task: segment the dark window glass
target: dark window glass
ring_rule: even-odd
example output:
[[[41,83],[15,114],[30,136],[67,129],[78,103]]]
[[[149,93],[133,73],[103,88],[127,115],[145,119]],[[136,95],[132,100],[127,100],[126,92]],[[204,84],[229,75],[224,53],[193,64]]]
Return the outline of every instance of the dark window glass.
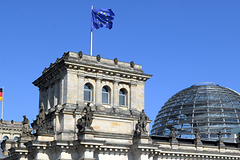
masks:
[[[127,101],[127,95],[125,90],[123,89],[122,88],[119,92],[119,105],[126,106],[127,104],[126,105]]]
[[[85,84],[84,89],[84,100],[87,101],[92,101],[92,88],[93,88],[91,84],[90,83],[86,83],[88,84]]]
[[[4,136],[3,139],[4,140],[9,139],[9,137],[8,136]]]
[[[102,103],[109,104],[110,102],[110,89],[106,86],[105,85],[102,89]]]

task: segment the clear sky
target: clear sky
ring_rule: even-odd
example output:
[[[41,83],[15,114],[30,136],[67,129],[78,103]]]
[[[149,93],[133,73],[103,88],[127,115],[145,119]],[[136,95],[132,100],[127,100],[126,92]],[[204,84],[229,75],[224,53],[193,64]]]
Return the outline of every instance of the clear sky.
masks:
[[[31,83],[40,76],[43,70],[58,58],[62,57],[63,53],[68,51],[81,52],[88,55],[90,51],[90,13],[92,4],[95,8],[110,8],[116,14],[112,30],[104,28],[93,31],[93,56],[100,54],[103,58],[113,59],[117,57],[119,61],[129,62],[133,61],[137,64],[141,64],[145,73],[153,75],[146,83],[145,94],[145,110],[150,119],[154,120],[159,110],[170,97],[179,91],[199,82],[214,82],[224,87],[230,88],[240,92],[240,69],[239,65],[240,57],[240,0],[234,0],[137,0],[123,0],[119,1],[107,0],[28,0],[0,0],[0,62],[1,68],[0,87],[4,87],[4,120],[22,121],[22,116],[26,115],[32,123],[38,112],[38,88]]]

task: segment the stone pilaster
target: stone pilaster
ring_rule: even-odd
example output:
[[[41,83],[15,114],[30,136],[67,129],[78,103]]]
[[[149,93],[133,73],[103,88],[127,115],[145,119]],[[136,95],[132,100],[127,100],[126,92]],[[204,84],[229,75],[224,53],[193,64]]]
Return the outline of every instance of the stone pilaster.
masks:
[[[59,90],[58,84],[59,82],[58,81],[54,84],[53,88],[54,88],[53,92],[54,90],[53,95],[54,96],[53,99],[54,99],[53,106],[56,106],[58,104],[58,100],[59,96],[58,97],[59,93],[58,89]]]
[[[59,99],[57,100],[59,100],[58,104],[63,104],[63,93],[64,83],[64,79],[61,79],[59,82]]]
[[[97,106],[101,106],[102,104],[102,94],[101,79],[100,78],[96,78],[96,85],[95,98],[96,102],[95,100]]]
[[[44,109],[49,109],[51,106],[51,101],[50,103],[51,99],[51,86],[49,86],[47,90],[47,107]]]
[[[37,148],[36,153],[37,151],[36,156],[34,159],[35,160],[49,160],[49,156],[47,155],[43,149],[44,148],[38,147]]]
[[[136,106],[137,96],[136,92],[137,84],[133,82],[131,82],[130,87],[130,108],[128,109],[131,109],[136,110]]]
[[[72,160],[71,154],[69,153],[68,152],[68,148],[65,147],[67,146],[61,146],[61,150],[60,148],[61,151],[59,156],[57,160]]]
[[[80,159],[79,157],[79,160],[95,160],[94,155],[94,149],[92,149],[87,148],[85,149],[84,150],[83,155]]]
[[[118,84],[119,82],[118,81],[114,81],[113,84],[113,107],[118,107],[119,105],[119,89]]]
[[[77,87],[78,85],[77,94],[77,103],[81,105],[84,105],[84,82],[85,84],[84,80],[85,78],[84,74],[80,74],[79,72],[78,77],[78,83]]]

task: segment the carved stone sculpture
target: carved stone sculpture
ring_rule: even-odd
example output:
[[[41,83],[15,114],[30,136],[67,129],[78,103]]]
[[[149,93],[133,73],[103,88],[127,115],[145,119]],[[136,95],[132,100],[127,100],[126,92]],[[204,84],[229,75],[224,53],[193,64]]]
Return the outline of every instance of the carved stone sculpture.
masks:
[[[139,119],[138,122],[136,125],[135,130],[135,134],[139,135],[140,134],[143,132],[142,127]]]
[[[171,130],[171,135],[170,135],[172,139],[176,139],[176,136],[175,129],[172,125]]]
[[[140,114],[138,121],[138,123],[136,125],[135,130],[135,134],[138,134],[147,133],[146,126],[147,128],[147,122],[148,118],[144,111],[144,108]]]
[[[199,129],[196,129],[195,132],[195,143],[199,144],[203,143],[201,141]]]
[[[118,59],[116,58],[114,58],[114,64],[117,65],[118,63]]]
[[[219,131],[218,135],[220,145],[221,144],[223,144],[222,135],[221,131]]]
[[[143,132],[147,132],[146,128],[147,126],[147,122],[148,118],[144,111],[144,108],[140,114],[140,119],[139,117],[142,128]]]
[[[45,117],[46,117],[44,108],[45,107],[41,106],[40,105],[39,114],[37,117],[37,124],[38,128],[37,132],[40,133],[51,133],[53,130],[53,126],[49,124],[46,123],[46,121]]]
[[[96,57],[98,62],[100,62],[101,58],[101,57],[98,53],[97,57]]]
[[[93,111],[91,109],[90,103],[88,103],[87,106],[86,105],[82,111],[82,115],[84,112],[84,115],[80,118],[77,120],[77,125],[79,132],[82,131],[84,131],[86,128],[91,129],[92,129],[91,124],[92,124],[93,116]]]
[[[44,107],[42,106],[40,106],[38,118],[37,116],[37,123],[39,128],[43,128],[45,121],[45,114]]]
[[[131,61],[130,64],[131,67],[134,68],[134,64],[135,65],[133,61]]]
[[[240,131],[237,135],[236,141],[238,145],[239,148],[240,146]]]
[[[78,54],[80,59],[82,59],[83,55],[82,51],[79,51]]]
[[[22,126],[23,124],[22,131],[22,136],[30,136],[31,134],[30,125],[29,127],[29,122],[28,118],[26,118],[25,114],[23,117]]]
[[[237,135],[237,137],[236,141],[239,145],[240,143],[240,131]]]

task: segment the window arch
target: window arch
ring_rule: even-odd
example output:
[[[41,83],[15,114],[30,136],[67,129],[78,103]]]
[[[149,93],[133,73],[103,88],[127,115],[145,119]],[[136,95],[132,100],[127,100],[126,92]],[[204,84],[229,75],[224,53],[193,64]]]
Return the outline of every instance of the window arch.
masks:
[[[105,104],[110,104],[110,88],[108,86],[104,86],[102,89],[102,103]]]
[[[127,104],[127,90],[123,88],[121,90],[120,88],[119,95],[119,105],[124,106],[128,105]]]
[[[92,101],[93,97],[92,99],[93,95],[93,88],[92,84],[88,83],[87,82],[84,86],[84,101]]]
[[[17,137],[14,137],[14,140],[17,141],[19,140],[19,137],[15,136]]]
[[[4,140],[10,139],[9,138],[8,136],[4,136],[3,139]]]

